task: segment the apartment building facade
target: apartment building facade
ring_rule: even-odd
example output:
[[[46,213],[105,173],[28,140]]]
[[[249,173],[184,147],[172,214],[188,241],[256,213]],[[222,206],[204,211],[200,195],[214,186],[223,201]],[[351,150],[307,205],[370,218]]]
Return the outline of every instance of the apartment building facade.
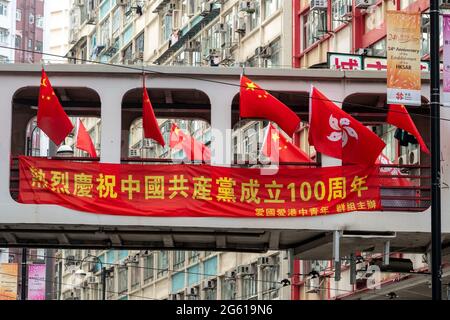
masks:
[[[16,18],[16,1],[6,0],[2,0],[0,3],[0,45],[7,47],[14,48],[15,46],[15,42]],[[14,63],[15,54],[14,50],[6,48],[0,48],[0,63]]]
[[[71,17],[70,47],[69,54],[80,63],[86,60],[123,64],[193,65],[227,66],[246,65],[253,67],[289,67],[291,63],[291,1],[284,0],[218,1],[186,0],[131,1],[123,0],[78,0],[72,2]]]
[[[42,57],[43,45],[44,23],[44,0],[16,0],[16,23],[15,44],[15,48],[21,50],[16,50],[15,55],[15,63],[40,63]]]

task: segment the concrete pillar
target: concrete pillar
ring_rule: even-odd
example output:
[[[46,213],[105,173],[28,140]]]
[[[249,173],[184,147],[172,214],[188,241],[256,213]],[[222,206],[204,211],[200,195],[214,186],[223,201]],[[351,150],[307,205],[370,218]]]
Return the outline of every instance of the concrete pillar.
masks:
[[[120,90],[113,90],[109,87],[96,90],[101,99],[101,147],[100,162],[105,163],[120,163],[121,157],[121,147],[122,143],[121,134],[121,130],[122,126],[121,121],[121,105],[124,92]]]
[[[232,162],[232,139],[231,135],[232,127],[231,121],[232,115],[232,102],[234,97],[238,92],[238,86],[230,86],[218,85],[220,86],[210,87],[205,90],[210,100],[211,106],[211,127],[212,131],[211,152],[212,154],[211,165],[230,165]]]

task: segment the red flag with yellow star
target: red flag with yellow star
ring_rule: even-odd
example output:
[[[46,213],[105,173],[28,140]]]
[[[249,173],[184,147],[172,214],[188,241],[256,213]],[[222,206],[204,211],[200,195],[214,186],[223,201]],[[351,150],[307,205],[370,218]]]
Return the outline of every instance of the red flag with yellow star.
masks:
[[[56,145],[60,145],[67,135],[73,130],[74,126],[65,112],[58,99],[43,68],[42,71],[41,82],[38,102],[37,125]]]
[[[154,140],[164,147],[165,143],[162,135],[156,118],[146,88],[144,84],[143,93],[143,120],[144,138],[150,138]]]
[[[240,116],[243,118],[253,118],[270,120],[274,122],[284,131],[290,136],[292,136],[299,126],[301,120],[291,109],[266,91],[262,89],[255,83],[250,80],[246,77],[242,75],[240,85]]]
[[[312,162],[309,156],[299,148],[287,140],[285,136],[277,130],[273,124],[269,124],[269,125],[262,151],[265,156],[271,159],[271,161],[276,163],[283,162]]]
[[[191,136],[183,132],[176,124],[172,124],[170,135],[170,148],[175,149],[181,149],[185,152],[186,156],[189,160],[197,160],[210,161],[211,158],[210,149],[200,142],[195,139]]]

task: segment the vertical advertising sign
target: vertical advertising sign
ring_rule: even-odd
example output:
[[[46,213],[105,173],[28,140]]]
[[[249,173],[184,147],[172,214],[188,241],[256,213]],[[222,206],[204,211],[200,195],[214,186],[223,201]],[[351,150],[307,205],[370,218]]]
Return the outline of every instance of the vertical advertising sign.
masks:
[[[415,13],[407,13],[396,11],[387,11],[387,104],[421,105],[421,84],[420,53],[420,29],[421,17],[419,12]]]
[[[46,269],[45,264],[33,264],[28,266],[28,300],[45,300]]]
[[[450,15],[444,15],[443,18],[443,97],[442,102],[444,106],[450,107]]]
[[[18,267],[17,263],[0,263],[0,300],[17,300],[18,271]]]

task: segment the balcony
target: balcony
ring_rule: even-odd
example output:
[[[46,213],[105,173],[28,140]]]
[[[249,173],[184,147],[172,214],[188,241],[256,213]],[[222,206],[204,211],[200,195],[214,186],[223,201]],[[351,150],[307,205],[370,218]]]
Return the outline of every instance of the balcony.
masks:
[[[197,34],[210,22],[219,15],[220,11],[220,7],[218,8],[214,8],[206,15],[200,15],[195,18],[188,27],[181,30],[181,35],[178,41],[174,44],[165,50],[154,62],[154,63],[159,65],[163,64],[176,52],[183,47],[186,42],[191,39]]]

